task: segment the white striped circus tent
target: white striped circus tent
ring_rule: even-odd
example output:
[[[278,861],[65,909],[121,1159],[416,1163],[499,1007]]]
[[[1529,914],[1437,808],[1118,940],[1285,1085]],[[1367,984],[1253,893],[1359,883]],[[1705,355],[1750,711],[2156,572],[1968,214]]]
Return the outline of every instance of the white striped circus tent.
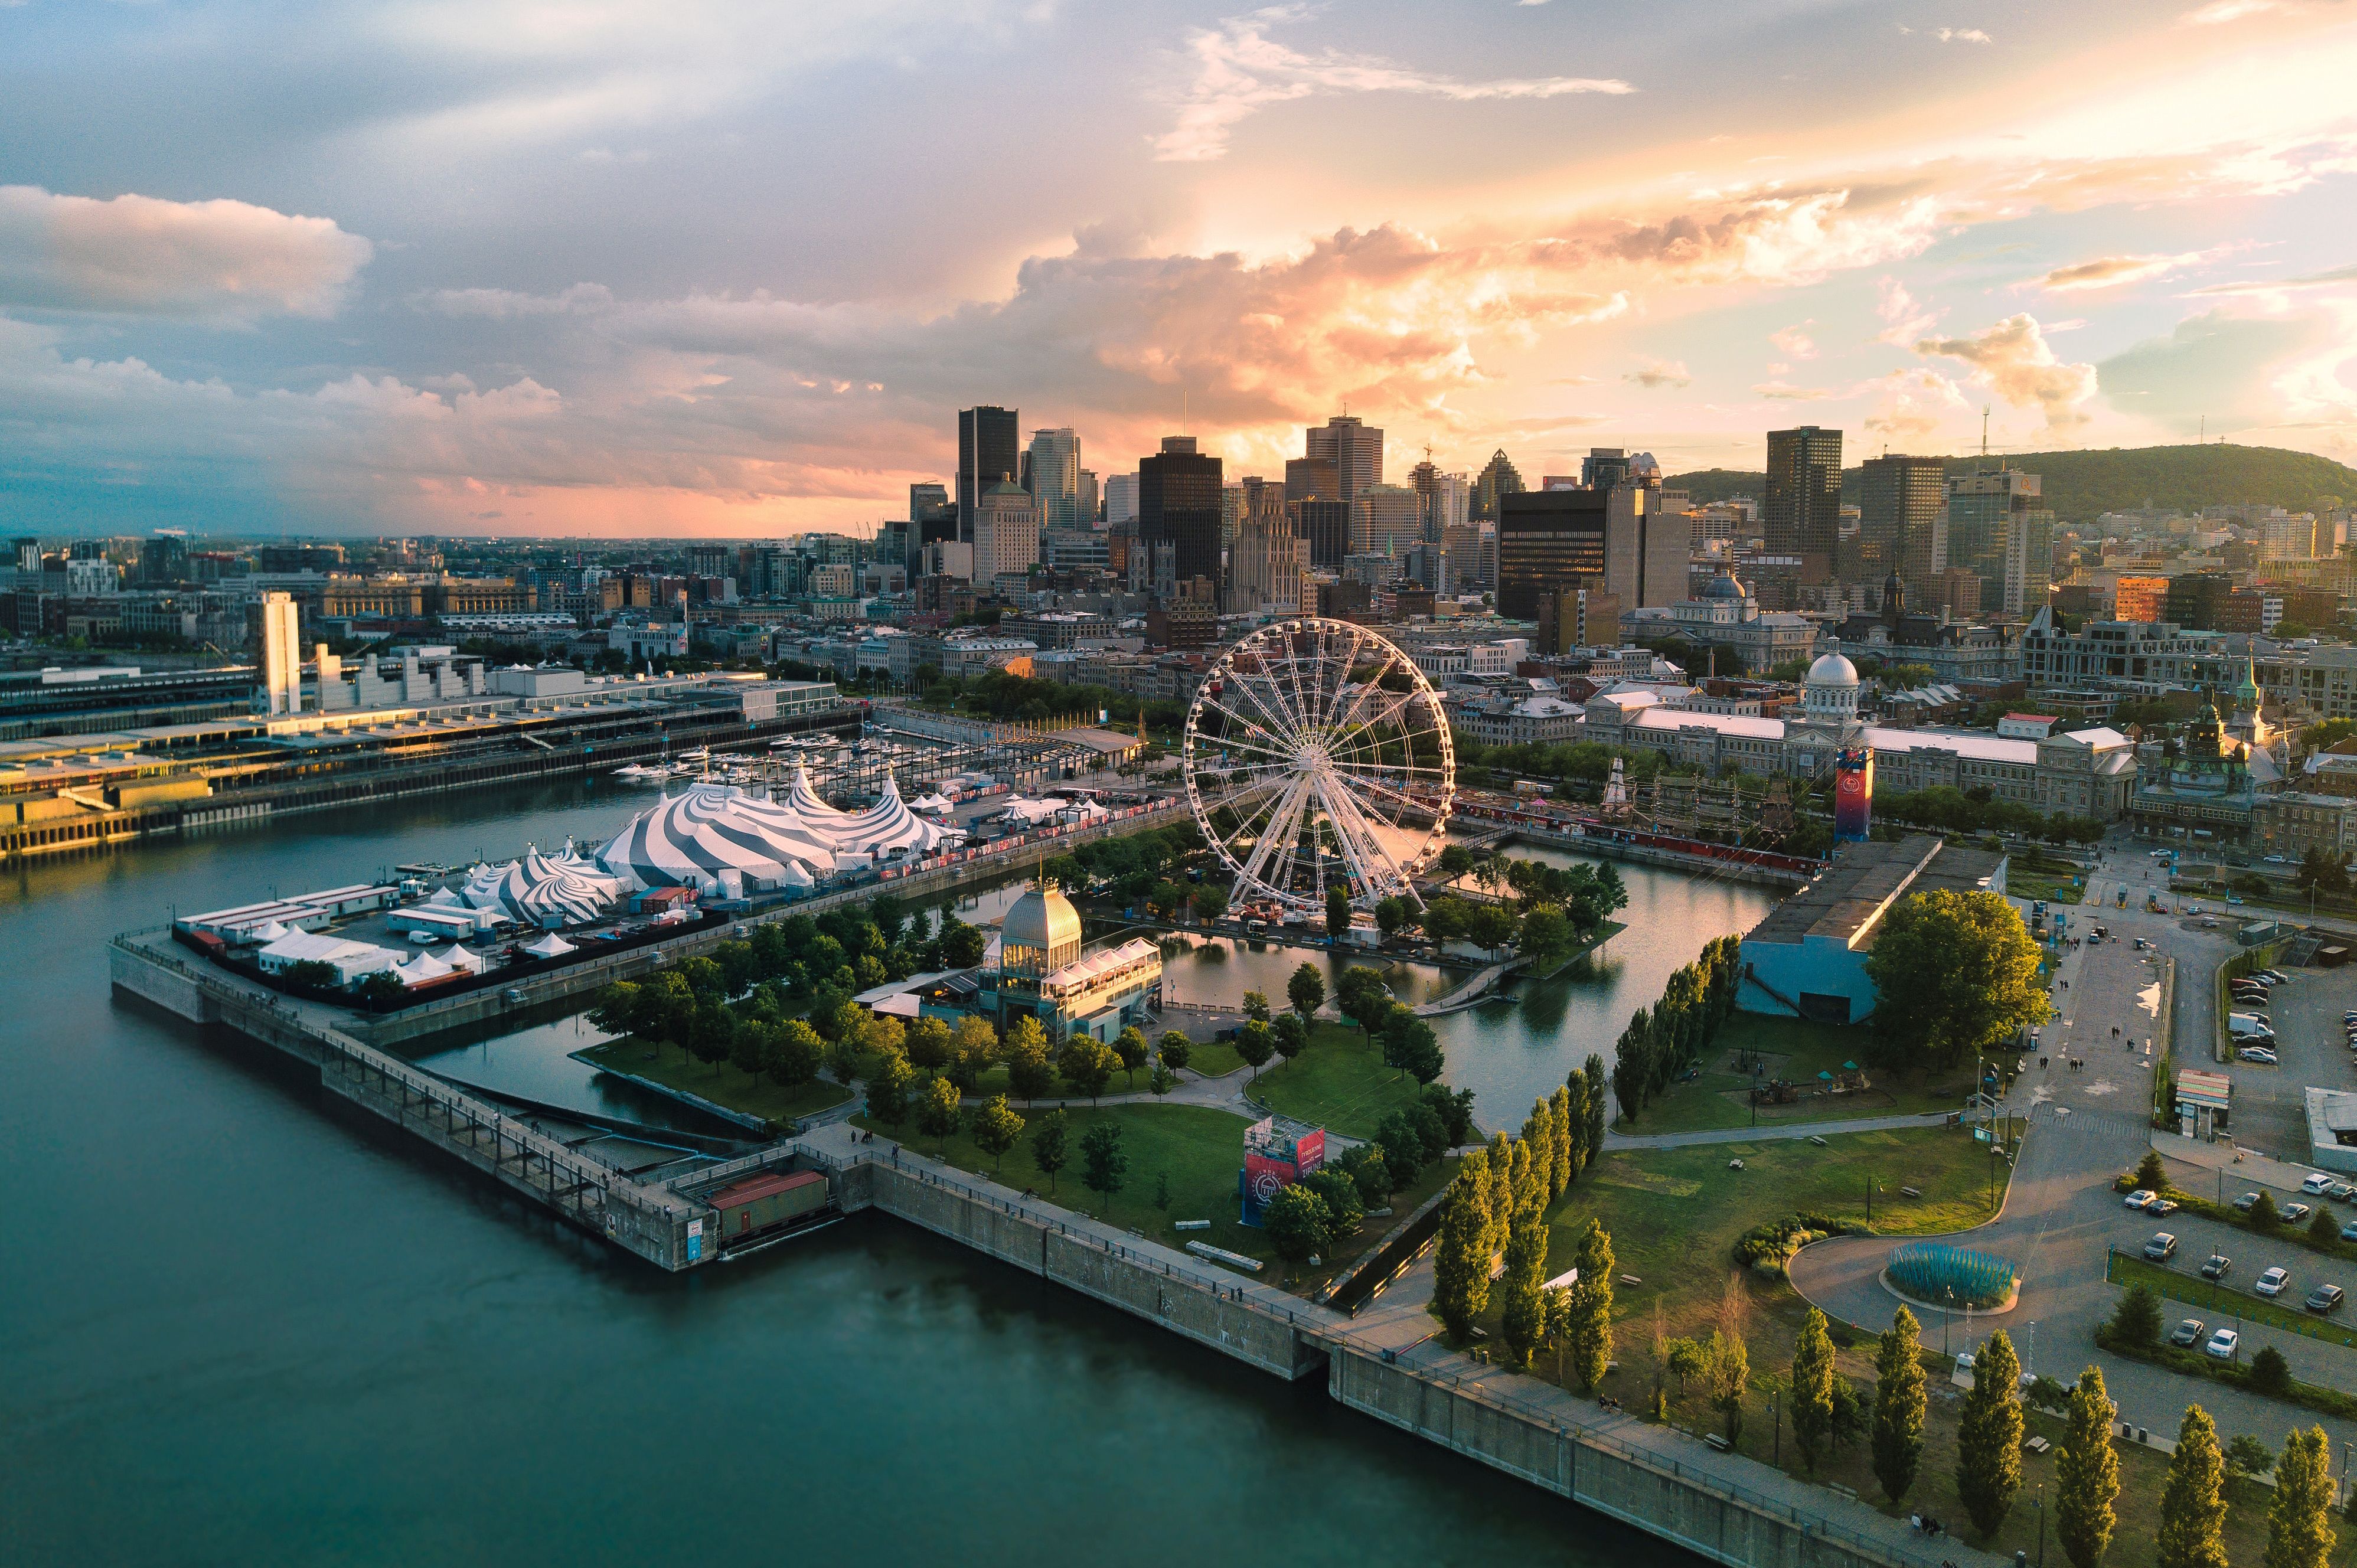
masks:
[[[523,922],[541,926],[548,923],[584,924],[600,918],[628,892],[620,879],[593,865],[565,863],[531,848],[522,859],[508,865],[496,886],[496,904],[507,913]]]
[[[838,845],[846,852],[873,855],[898,850],[922,854],[958,840],[963,834],[915,814],[900,796],[893,775],[888,769],[879,800],[866,811],[839,819],[834,829]]]
[[[735,786],[699,783],[638,813],[597,854],[603,871],[636,886],[691,886],[708,892],[719,887],[724,872],[804,887],[835,868],[833,848],[788,830],[790,825],[749,812],[744,793]]]

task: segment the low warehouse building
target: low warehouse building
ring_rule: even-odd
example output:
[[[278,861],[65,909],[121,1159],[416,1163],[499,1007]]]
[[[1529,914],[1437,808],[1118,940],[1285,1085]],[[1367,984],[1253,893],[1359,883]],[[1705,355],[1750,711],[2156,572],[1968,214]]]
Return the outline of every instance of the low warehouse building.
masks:
[[[1742,978],[1738,1004],[1745,1010],[1838,1025],[1862,1021],[1873,1013],[1878,996],[1865,968],[1880,921],[1903,897],[1935,891],[2004,890],[2007,860],[2001,854],[1949,846],[1931,835],[1916,834],[1894,843],[1862,843],[1846,847],[1823,874],[1779,905],[1740,943]]]

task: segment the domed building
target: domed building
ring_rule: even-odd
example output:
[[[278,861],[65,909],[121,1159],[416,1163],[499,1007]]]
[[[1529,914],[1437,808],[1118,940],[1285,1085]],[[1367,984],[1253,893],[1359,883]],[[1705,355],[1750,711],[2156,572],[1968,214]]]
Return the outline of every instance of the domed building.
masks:
[[[1075,908],[1052,878],[1043,878],[1024,893],[1006,912],[1001,925],[1000,968],[1003,976],[1035,982],[1040,981],[1079,958],[1082,947],[1082,922]]]
[[[1051,1043],[1084,1033],[1109,1044],[1127,1026],[1139,1022],[1158,999],[1162,967],[1160,948],[1152,940],[1134,939],[1092,953],[1085,950],[1081,915],[1052,878],[1043,877],[1018,897],[1002,918],[995,958],[986,956],[976,1006],[995,1014],[1001,1028],[1025,1014],[1037,1018]]]
[[[1729,568],[1710,578],[1694,596],[1668,606],[1633,609],[1622,616],[1622,637],[1641,639],[1678,639],[1700,648],[1727,650],[1735,657],[1717,660],[1720,672],[1731,672],[1737,660],[1750,670],[1763,670],[1809,653],[1816,636],[1815,625],[1803,615],[1783,612],[1763,612],[1749,586]]]

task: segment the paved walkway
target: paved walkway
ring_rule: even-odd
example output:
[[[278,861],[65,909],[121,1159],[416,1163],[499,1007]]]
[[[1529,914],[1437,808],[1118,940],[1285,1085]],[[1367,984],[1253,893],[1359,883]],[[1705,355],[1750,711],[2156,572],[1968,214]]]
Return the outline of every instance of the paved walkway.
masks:
[[[1437,1326],[1426,1311],[1431,1273],[1428,1259],[1352,1319],[1243,1274],[1234,1275],[1193,1256],[999,1187],[986,1178],[951,1169],[882,1139],[855,1144],[849,1128],[830,1127],[804,1136],[800,1143],[834,1160],[877,1156],[922,1169],[1045,1215],[1084,1235],[1170,1264],[1189,1275],[1216,1277],[1232,1294],[1293,1316],[1307,1331],[1372,1353],[1390,1352],[1394,1359],[1436,1382],[1457,1385],[1465,1391],[1677,1471],[1775,1512],[1818,1520],[1845,1534],[1874,1541],[1896,1561],[1932,1568],[1947,1561],[1967,1568],[2002,1568],[2000,1560],[1949,1538],[1928,1541],[1902,1520],[1738,1455],[1723,1454],[1676,1431],[1598,1407],[1554,1385],[1454,1353],[1432,1337]]]
[[[1846,1133],[1940,1125],[1950,1112],[1928,1112],[1792,1123],[1775,1122],[1748,1128],[1699,1130],[1681,1133],[1629,1135],[1608,1131],[1605,1139],[1605,1150],[1665,1149],[1700,1145],[1782,1141]]]

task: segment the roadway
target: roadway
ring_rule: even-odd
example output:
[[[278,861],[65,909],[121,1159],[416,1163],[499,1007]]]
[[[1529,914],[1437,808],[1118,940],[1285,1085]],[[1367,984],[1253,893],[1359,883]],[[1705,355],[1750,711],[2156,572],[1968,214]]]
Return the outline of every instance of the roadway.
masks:
[[[1927,1342],[1958,1351],[2003,1326],[2030,1369],[2068,1381],[2083,1364],[2098,1364],[2124,1418],[2161,1435],[2173,1435],[2185,1405],[2201,1402],[2229,1435],[2248,1431],[2275,1444],[2287,1427],[2320,1420],[2307,1411],[2096,1350],[2093,1333],[2114,1311],[2121,1290],[2104,1281],[2110,1249],[2138,1254],[2154,1230],[2167,1227],[2180,1238],[2175,1263],[2190,1274],[2214,1248],[2234,1258],[2233,1279],[2245,1285],[2272,1262],[2292,1269],[2297,1288],[2285,1301],[2295,1311],[2309,1286],[2328,1277],[2357,1294],[2357,1268],[2328,1262],[2287,1242],[2258,1248],[2248,1234],[2179,1213],[2157,1221],[2125,1208],[2111,1183],[2155,1144],[2222,1158],[2222,1150],[2152,1135],[2147,1121],[2155,1058],[2145,1047],[2160,1004],[2158,966],[2132,941],[2147,935],[2178,963],[2171,1026],[2179,1061],[2208,1062],[2214,1030],[2211,984],[2216,963],[2235,950],[2230,933],[2210,931],[2180,916],[2145,914],[2141,890],[2159,879],[2132,844],[2112,849],[2092,880],[2094,895],[2127,887],[2130,908],[2069,908],[2070,928],[2083,942],[2064,951],[2054,993],[2059,1015],[2042,1033],[2046,1067],[2031,1053],[2001,1104],[2029,1120],[2005,1206],[1996,1220],[1954,1239],[2010,1259],[2022,1276],[2018,1304],[1999,1317],[1918,1308]],[[1792,1262],[1792,1283],[1813,1304],[1863,1328],[1880,1329],[1898,1304],[1878,1280],[1883,1262],[1903,1238],[1835,1238],[1805,1248]],[[2357,1350],[2280,1329],[2245,1325],[2243,1355],[2274,1345],[2302,1380],[2346,1389],[2357,1385]],[[2197,1192],[2236,1184],[2202,1163],[2178,1161],[2171,1180]],[[2217,1326],[2217,1312],[2163,1302],[2168,1323],[2192,1315]],[[2357,1442],[2357,1422],[2322,1421],[2338,1442]],[[2125,940],[2084,940],[2097,923]]]

